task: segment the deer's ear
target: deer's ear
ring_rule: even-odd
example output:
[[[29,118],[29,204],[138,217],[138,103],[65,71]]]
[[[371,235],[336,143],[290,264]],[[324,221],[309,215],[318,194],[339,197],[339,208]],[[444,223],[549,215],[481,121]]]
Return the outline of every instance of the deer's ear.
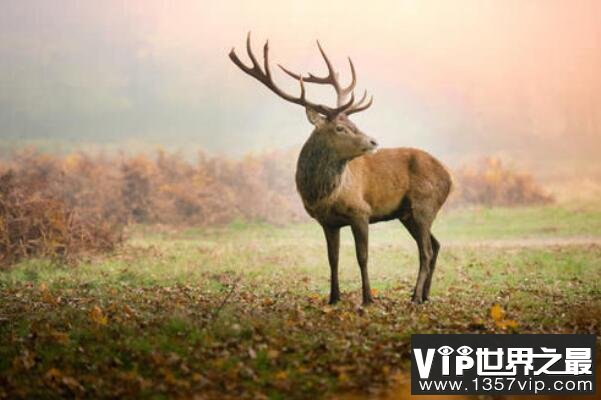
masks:
[[[325,121],[325,117],[320,114],[311,108],[310,107],[306,107],[306,114],[308,119],[310,123],[317,127],[321,126]]]

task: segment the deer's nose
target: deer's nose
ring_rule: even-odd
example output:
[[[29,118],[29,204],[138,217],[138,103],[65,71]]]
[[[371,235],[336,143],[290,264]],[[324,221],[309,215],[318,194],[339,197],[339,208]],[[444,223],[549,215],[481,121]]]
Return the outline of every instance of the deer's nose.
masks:
[[[377,141],[373,139],[369,139],[371,140],[369,141],[372,146],[377,147],[378,145]]]

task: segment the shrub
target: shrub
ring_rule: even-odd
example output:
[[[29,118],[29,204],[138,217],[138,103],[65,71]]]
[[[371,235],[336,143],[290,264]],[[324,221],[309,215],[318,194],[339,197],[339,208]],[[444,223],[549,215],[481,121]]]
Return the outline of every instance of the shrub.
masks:
[[[59,258],[69,261],[74,260],[83,253],[111,251],[122,239],[122,227],[112,210],[102,210],[95,207],[90,203],[84,191],[73,192],[73,179],[65,179],[59,160],[47,156],[31,155],[17,157],[11,166],[3,166],[0,170],[0,265],[8,265],[26,257],[37,256]]]
[[[454,174],[455,187],[451,202],[456,205],[512,206],[546,204],[553,201],[553,197],[544,190],[529,174],[506,167],[498,157],[487,157],[474,165],[459,167]]]

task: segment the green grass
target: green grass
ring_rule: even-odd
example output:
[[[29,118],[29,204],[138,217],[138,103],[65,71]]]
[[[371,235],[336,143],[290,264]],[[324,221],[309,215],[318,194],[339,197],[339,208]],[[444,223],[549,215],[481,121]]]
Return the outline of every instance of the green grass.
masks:
[[[237,222],[229,227],[158,232],[146,227],[134,228],[126,245],[111,256],[90,259],[75,267],[30,259],[0,274],[0,397],[86,397],[164,398],[202,393],[209,397],[283,398],[317,396],[351,390],[367,390],[387,385],[396,371],[407,369],[410,334],[436,332],[600,332],[601,310],[601,211],[549,208],[454,210],[441,215],[433,230],[443,245],[434,279],[432,302],[417,307],[408,301],[417,273],[417,250],[399,222],[373,225],[370,235],[370,274],[377,303],[367,309],[359,306],[360,281],[350,232],[343,230],[340,266],[343,302],[333,308],[326,305],[330,277],[323,236],[318,224],[310,223],[278,227]],[[488,310],[497,302],[518,325],[509,329],[491,319]]]
[[[486,208],[467,210],[458,210],[450,214],[442,216],[435,227],[445,239],[460,239],[464,240],[545,237],[597,236],[601,235],[601,209],[592,209],[574,210],[564,207],[526,207],[517,209],[507,208]]]

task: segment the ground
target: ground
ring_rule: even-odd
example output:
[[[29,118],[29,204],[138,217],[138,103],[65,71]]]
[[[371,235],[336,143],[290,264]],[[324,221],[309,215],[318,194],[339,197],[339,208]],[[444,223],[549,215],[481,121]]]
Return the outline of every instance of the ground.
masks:
[[[329,271],[322,232],[316,223],[281,226],[235,223],[223,228],[178,230],[143,227],[132,228],[127,243],[113,255],[92,258],[75,267],[43,260],[29,260],[0,273],[0,397],[168,398],[172,397],[225,398],[299,398],[350,395],[353,399],[380,392],[389,393],[408,366],[411,333],[459,332],[534,333],[599,333],[601,328],[601,209],[554,206],[538,208],[456,210],[443,212],[432,230],[442,244],[430,302],[417,306],[408,301],[417,275],[417,249],[400,223],[390,222],[371,226],[369,270],[376,303],[366,308],[360,306],[360,282],[350,232],[343,231],[341,255],[342,303],[328,307]]]

